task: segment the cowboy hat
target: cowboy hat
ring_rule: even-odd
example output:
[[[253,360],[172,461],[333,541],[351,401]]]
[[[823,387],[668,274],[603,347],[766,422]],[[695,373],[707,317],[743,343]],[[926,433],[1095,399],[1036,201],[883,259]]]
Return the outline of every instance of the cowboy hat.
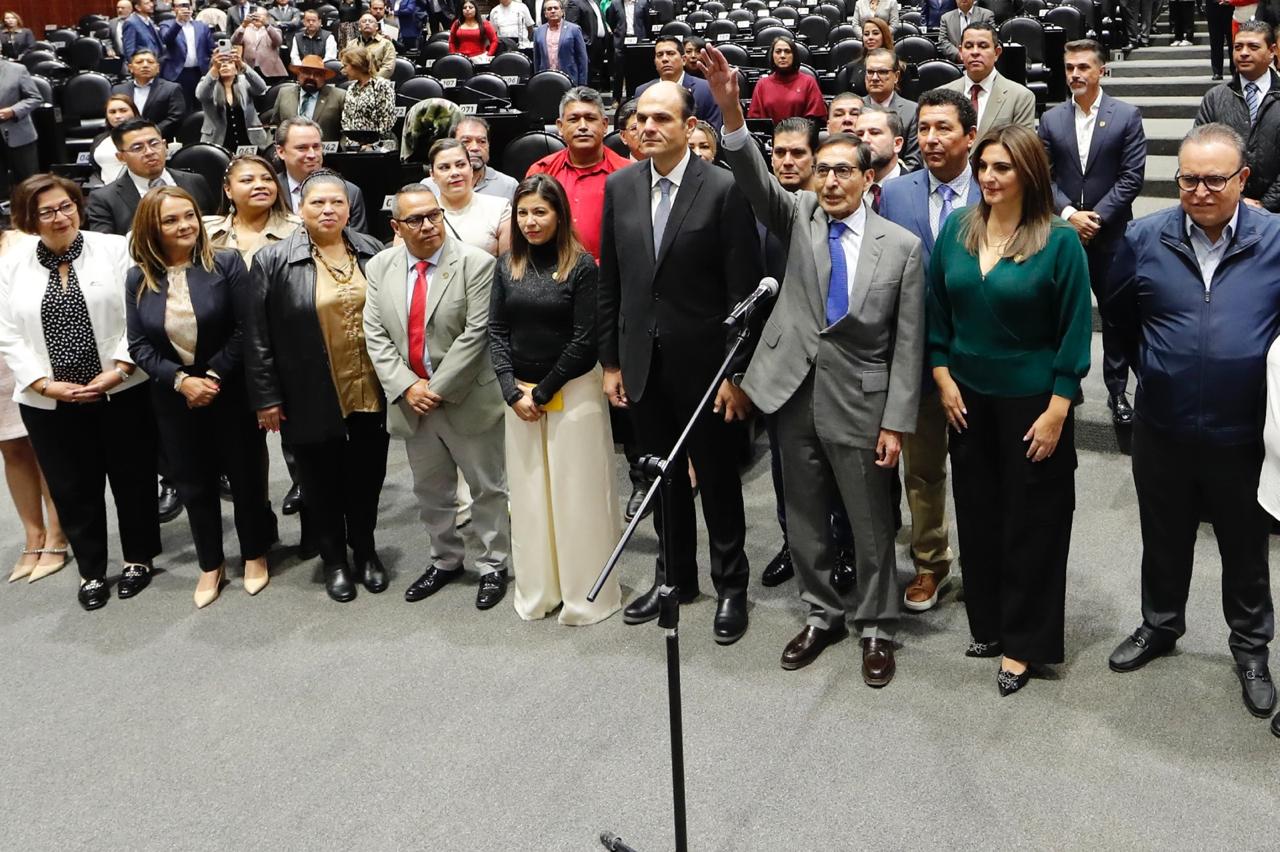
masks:
[[[294,74],[297,74],[299,69],[302,68],[323,72],[326,80],[331,79],[336,76],[336,72],[325,66],[324,62],[320,56],[312,54],[302,58],[300,62],[289,66],[289,71]]]

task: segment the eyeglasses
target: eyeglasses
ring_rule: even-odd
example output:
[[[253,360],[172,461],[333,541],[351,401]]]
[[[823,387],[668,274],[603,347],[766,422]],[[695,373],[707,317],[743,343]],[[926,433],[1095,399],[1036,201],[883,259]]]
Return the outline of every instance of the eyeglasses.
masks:
[[[59,214],[69,219],[78,211],[77,205],[69,200],[64,202],[55,208],[40,208],[37,212],[37,217],[39,221],[47,223],[54,221]]]
[[[1186,192],[1194,192],[1202,182],[1209,192],[1220,192],[1224,190],[1231,179],[1238,175],[1246,167],[1242,165],[1239,169],[1227,176],[1211,175],[1177,174],[1175,179],[1180,189]]]
[[[125,149],[126,153],[134,155],[142,154],[147,151],[156,151],[164,149],[166,145],[165,141],[160,138],[156,138],[142,142],[138,142],[131,145]]]
[[[888,77],[897,72],[893,69],[881,69],[865,68],[865,75],[868,77]]]
[[[820,164],[815,167],[814,172],[819,181],[824,181],[833,172],[839,180],[847,180],[855,173],[856,169],[852,166],[844,164],[834,166],[827,164]]]
[[[425,221],[435,225],[439,224],[443,220],[444,212],[442,208],[437,208],[424,215],[417,215],[393,220],[412,229],[421,229]]]

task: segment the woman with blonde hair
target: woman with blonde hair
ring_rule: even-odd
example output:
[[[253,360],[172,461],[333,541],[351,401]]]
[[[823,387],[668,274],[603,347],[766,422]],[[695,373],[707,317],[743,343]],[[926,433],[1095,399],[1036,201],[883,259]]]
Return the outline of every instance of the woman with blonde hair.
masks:
[[[257,249],[283,239],[293,233],[301,222],[300,218],[290,212],[284,200],[275,171],[266,159],[256,154],[247,154],[234,157],[224,174],[222,189],[229,213],[204,217],[204,223],[210,243],[215,249],[232,248],[237,250],[248,268]]]
[[[873,16],[861,22],[860,28],[862,33],[863,51],[864,55],[874,49],[882,48],[890,50],[894,50],[894,38],[892,29],[883,18]]]
[[[930,265],[927,355],[949,425],[953,491],[965,585],[965,603],[972,636],[967,657],[1003,657],[996,681],[1001,696],[1025,687],[1033,665],[1062,662],[1066,571],[1074,507],[1076,458],[1071,411],[1090,363],[1091,307],[1088,263],[1074,228],[1055,216],[1047,155],[1035,132],[1009,124],[990,130],[975,146],[970,162],[983,196],[977,202],[948,216],[940,230]]]
[[[714,128],[707,121],[699,120],[689,135],[689,147],[693,154],[710,163],[714,163],[717,158],[719,137]]]
[[[559,617],[561,624],[584,625],[604,620],[621,607],[621,592],[615,575],[594,603],[585,599],[598,572],[614,546],[620,525],[608,407],[599,391],[603,374],[597,362],[595,309],[598,269],[573,232],[567,198],[556,179],[540,174],[524,179],[515,192],[516,222],[510,251],[499,260],[492,285],[489,329],[490,353],[508,409],[505,420],[505,446],[510,502],[516,612],[526,620],[541,619],[563,604]]]
[[[126,285],[130,355],[151,377],[152,398],[161,440],[170,465],[170,476],[187,511],[201,574],[193,597],[197,608],[204,608],[218,598],[225,575],[219,483],[221,473],[226,472],[232,489],[235,524],[245,568],[245,589],[253,596],[268,584],[267,552],[272,536],[265,511],[264,439],[246,397],[242,349],[249,285],[247,269],[236,250],[214,250],[204,230],[194,197],[179,187],[162,187],[151,190],[139,201],[129,247],[137,265],[130,269]]]

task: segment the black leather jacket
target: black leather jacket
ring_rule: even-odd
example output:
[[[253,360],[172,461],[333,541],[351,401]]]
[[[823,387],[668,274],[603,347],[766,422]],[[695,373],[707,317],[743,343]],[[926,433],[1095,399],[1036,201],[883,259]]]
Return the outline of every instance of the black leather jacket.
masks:
[[[313,443],[343,438],[346,431],[330,369],[326,347],[316,313],[315,296],[316,271],[311,252],[311,240],[305,228],[300,226],[292,235],[255,253],[251,273],[251,304],[244,348],[247,383],[251,407],[256,411],[281,404],[285,417],[282,426],[282,437],[289,443]],[[347,228],[344,233],[363,272],[368,260],[384,248],[378,240]]]

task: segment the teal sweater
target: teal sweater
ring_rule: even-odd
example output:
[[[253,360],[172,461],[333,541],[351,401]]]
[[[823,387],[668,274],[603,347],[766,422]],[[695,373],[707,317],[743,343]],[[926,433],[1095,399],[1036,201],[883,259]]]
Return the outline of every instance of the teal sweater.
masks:
[[[1074,400],[1089,368],[1092,327],[1089,272],[1085,252],[1074,229],[1055,216],[1045,249],[1021,262],[1003,257],[985,278],[981,275],[978,258],[966,251],[961,239],[962,212],[956,211],[940,231],[931,256],[927,308],[929,367],[947,366],[956,381],[982,394],[998,397],[1028,397],[1048,392]]]

